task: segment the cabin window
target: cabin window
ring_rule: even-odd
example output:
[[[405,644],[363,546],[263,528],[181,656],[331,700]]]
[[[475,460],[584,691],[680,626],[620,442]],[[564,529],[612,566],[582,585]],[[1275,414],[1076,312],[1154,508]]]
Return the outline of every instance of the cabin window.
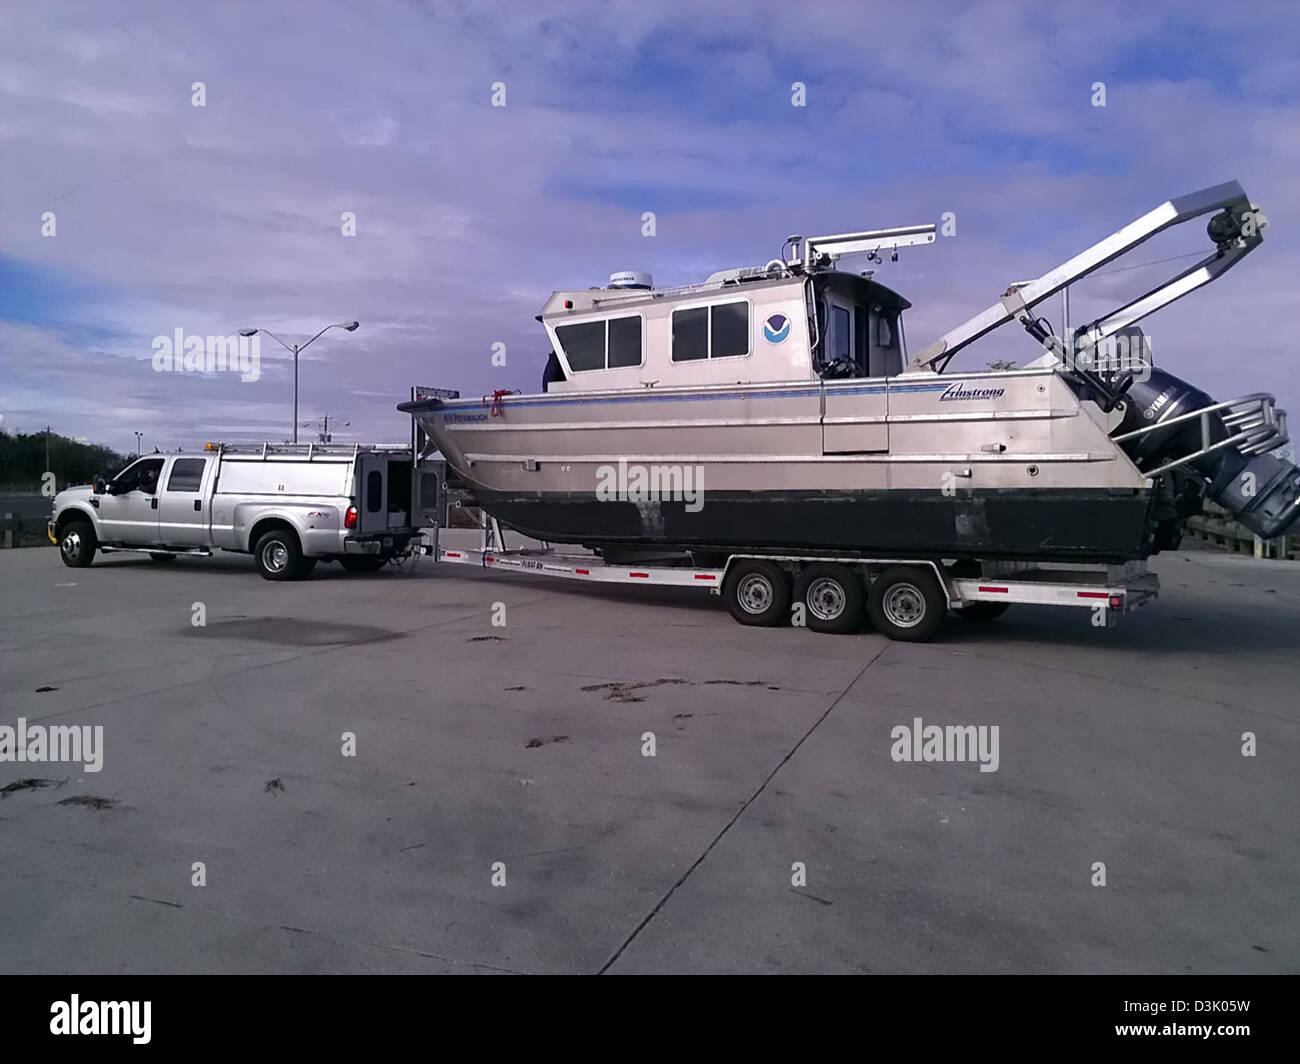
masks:
[[[641,319],[638,315],[612,319],[563,325],[556,328],[557,337],[573,371],[578,372],[592,370],[638,366],[642,363],[642,338]]]
[[[851,358],[851,317],[850,312],[847,308],[837,305],[832,305],[832,331],[833,350],[832,358],[847,360]]]
[[[709,307],[702,307],[674,312],[672,316],[672,358],[673,362],[703,359],[708,358]]]
[[[606,325],[605,321],[596,321],[557,327],[557,335],[573,372],[605,368],[605,339]]]
[[[171,492],[198,493],[200,488],[206,464],[206,459],[176,459],[173,463],[172,469],[168,479],[167,490]]]
[[[750,312],[748,302],[740,301],[675,311],[672,316],[672,360],[676,362],[715,358],[745,356],[750,352]]]
[[[637,317],[625,317],[609,320],[608,325],[608,368],[618,368],[639,366],[642,361],[641,338],[641,319]]]
[[[378,470],[370,470],[367,475],[366,484],[367,500],[367,513],[380,513],[383,499],[383,474]]]

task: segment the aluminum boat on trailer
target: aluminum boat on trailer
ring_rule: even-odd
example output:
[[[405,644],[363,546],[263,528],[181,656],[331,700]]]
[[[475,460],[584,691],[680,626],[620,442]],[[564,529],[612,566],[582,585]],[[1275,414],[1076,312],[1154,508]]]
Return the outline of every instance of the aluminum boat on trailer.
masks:
[[[1300,516],[1300,469],[1272,453],[1286,442],[1285,417],[1268,394],[1219,402],[1152,363],[1137,321],[1221,275],[1260,244],[1267,220],[1235,181],[1166,202],[1037,280],[1009,288],[995,304],[912,356],[904,341],[905,298],[871,277],[836,268],[849,255],[883,256],[936,241],[933,224],[785,241],[781,256],[760,267],[722,271],[700,284],[657,291],[645,275],[616,275],[608,288],[554,292],[539,317],[553,348],[540,394],[467,399],[429,389],[403,404],[473,498],[500,522],[536,539],[587,546],[609,559],[644,557],[647,551],[684,551],[698,566],[721,565],[732,556],[934,559],[945,564],[1026,560],[1123,564],[1178,545],[1184,521],[1211,497],[1264,538],[1279,535]],[[1054,294],[1168,228],[1208,215],[1211,246],[1203,260],[1141,296],[1058,340],[1033,309]],[[969,343],[1015,320],[1042,349],[1022,368],[955,374],[949,364]]]

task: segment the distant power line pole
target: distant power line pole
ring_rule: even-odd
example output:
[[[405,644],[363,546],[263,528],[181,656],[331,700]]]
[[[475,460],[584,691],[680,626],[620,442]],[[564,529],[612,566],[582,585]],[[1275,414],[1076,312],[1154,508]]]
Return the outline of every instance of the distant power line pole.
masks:
[[[323,443],[331,442],[330,422],[332,417],[336,424],[341,420],[342,415],[331,415],[326,413],[314,422],[310,421],[304,421],[300,423],[305,426],[315,423],[318,429],[318,442]],[[350,427],[350,421],[342,421],[343,427]]]

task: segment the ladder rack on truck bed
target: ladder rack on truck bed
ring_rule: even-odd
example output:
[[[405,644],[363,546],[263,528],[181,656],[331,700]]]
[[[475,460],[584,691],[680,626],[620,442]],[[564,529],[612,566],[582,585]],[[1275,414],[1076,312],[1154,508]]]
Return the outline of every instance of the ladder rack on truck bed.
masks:
[[[985,562],[980,573],[968,575],[960,568],[929,559],[753,554],[733,553],[722,568],[664,564],[608,562],[592,554],[560,553],[548,546],[508,549],[498,521],[483,513],[480,545],[472,548],[442,546],[437,525],[423,551],[442,563],[532,574],[589,583],[707,588],[710,594],[722,596],[734,618],[747,625],[770,625],[785,622],[794,612],[797,622],[819,631],[836,632],[855,630],[865,607],[876,629],[893,639],[924,642],[934,635],[949,608],[967,620],[992,620],[1012,604],[1091,608],[1096,626],[1114,627],[1119,616],[1146,606],[1158,596],[1158,579],[1142,561],[1116,565],[1013,562]]]

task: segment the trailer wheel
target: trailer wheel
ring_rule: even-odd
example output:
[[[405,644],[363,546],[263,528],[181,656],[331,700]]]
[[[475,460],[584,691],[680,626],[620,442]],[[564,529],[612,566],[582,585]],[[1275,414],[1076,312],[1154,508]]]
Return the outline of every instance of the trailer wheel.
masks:
[[[946,612],[946,600],[942,589],[932,572],[919,568],[896,567],[886,570],[871,583],[868,599],[868,610],[876,629],[893,640],[922,642],[930,639],[938,631]]]
[[[836,564],[818,563],[807,566],[799,575],[794,584],[794,601],[804,603],[806,626],[815,632],[842,634],[853,631],[860,626],[864,617],[866,593],[862,581],[849,567]]]
[[[302,561],[308,560],[314,563],[314,559],[303,559],[296,536],[290,531],[283,529],[272,529],[259,538],[254,549],[254,558],[259,572],[266,580],[283,581],[300,578]]]
[[[92,525],[86,520],[72,520],[65,525],[59,537],[60,558],[65,565],[74,568],[88,567],[92,563],[97,547],[97,541]]]
[[[729,611],[735,620],[742,624],[752,626],[776,626],[783,622],[788,615],[791,599],[791,585],[789,575],[775,563],[761,560],[748,559],[737,562],[731,569],[723,586],[723,597]]]
[[[161,552],[152,552],[148,555],[153,562],[165,564],[173,562],[177,559],[175,555]]]
[[[953,611],[961,618],[969,622],[982,622],[994,620],[1007,611],[1008,603],[981,601],[972,603]]]
[[[345,555],[338,559],[340,564],[345,571],[351,574],[362,574],[376,572],[386,564],[388,557],[381,555]]]

